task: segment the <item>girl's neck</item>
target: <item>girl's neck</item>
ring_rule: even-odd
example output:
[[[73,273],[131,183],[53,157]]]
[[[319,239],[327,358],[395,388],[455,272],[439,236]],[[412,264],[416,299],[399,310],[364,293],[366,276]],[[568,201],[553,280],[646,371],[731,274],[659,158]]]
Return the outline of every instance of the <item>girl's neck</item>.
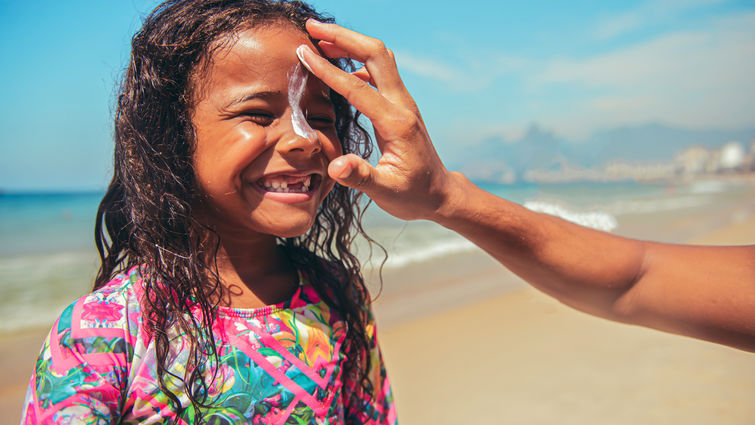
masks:
[[[268,235],[261,235],[253,240],[240,240],[230,237],[221,237],[216,259],[220,280],[226,291],[225,295],[221,301],[221,305],[237,308],[257,308],[268,305],[279,303],[290,298],[298,286],[298,274],[282,250],[276,243],[276,237]]]

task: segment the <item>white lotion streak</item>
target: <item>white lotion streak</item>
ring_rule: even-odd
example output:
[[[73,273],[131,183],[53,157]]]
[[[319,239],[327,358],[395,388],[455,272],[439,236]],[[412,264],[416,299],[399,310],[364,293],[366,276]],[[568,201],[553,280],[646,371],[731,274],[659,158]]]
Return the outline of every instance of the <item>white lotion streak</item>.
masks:
[[[308,76],[307,72],[303,69],[300,63],[297,63],[292,69],[289,74],[288,99],[292,111],[291,116],[292,124],[294,132],[299,136],[308,140],[312,143],[316,143],[317,137],[315,132],[307,122],[304,112],[301,107],[301,100],[306,87]]]

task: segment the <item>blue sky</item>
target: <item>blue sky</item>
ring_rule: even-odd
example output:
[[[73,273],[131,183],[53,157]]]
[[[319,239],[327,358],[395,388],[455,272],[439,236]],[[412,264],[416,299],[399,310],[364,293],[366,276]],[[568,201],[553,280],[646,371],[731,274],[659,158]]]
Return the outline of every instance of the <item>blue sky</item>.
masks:
[[[318,9],[334,15],[343,25],[380,38],[395,51],[402,76],[417,101],[441,155],[451,147],[464,146],[494,134],[514,140],[534,123],[576,142],[601,129],[654,122],[689,129],[731,129],[755,127],[755,1],[694,0],[621,1],[459,2],[381,0],[351,1],[313,1]],[[112,147],[111,123],[114,86],[128,57],[128,41],[142,19],[158,2],[143,0],[6,1],[0,2],[0,51],[3,58],[0,85],[0,188],[21,190],[96,189],[107,185]]]

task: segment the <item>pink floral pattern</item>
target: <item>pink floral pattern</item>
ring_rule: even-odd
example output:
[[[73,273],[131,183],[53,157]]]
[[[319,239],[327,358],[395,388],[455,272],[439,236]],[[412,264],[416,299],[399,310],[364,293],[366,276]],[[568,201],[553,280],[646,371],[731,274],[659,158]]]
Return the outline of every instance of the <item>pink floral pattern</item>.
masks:
[[[114,303],[94,301],[85,303],[82,309],[82,319],[90,321],[114,322],[120,320],[123,316],[122,311],[122,306]]]

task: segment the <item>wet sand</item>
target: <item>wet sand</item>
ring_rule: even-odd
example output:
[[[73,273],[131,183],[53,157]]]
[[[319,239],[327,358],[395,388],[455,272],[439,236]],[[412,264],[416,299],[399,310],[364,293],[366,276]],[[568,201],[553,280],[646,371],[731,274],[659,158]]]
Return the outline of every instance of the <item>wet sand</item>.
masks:
[[[19,333],[0,336],[0,412],[5,412],[0,417],[0,424],[18,424],[21,413],[21,408],[31,373],[38,354],[42,346],[43,340],[50,329],[33,329]]]

